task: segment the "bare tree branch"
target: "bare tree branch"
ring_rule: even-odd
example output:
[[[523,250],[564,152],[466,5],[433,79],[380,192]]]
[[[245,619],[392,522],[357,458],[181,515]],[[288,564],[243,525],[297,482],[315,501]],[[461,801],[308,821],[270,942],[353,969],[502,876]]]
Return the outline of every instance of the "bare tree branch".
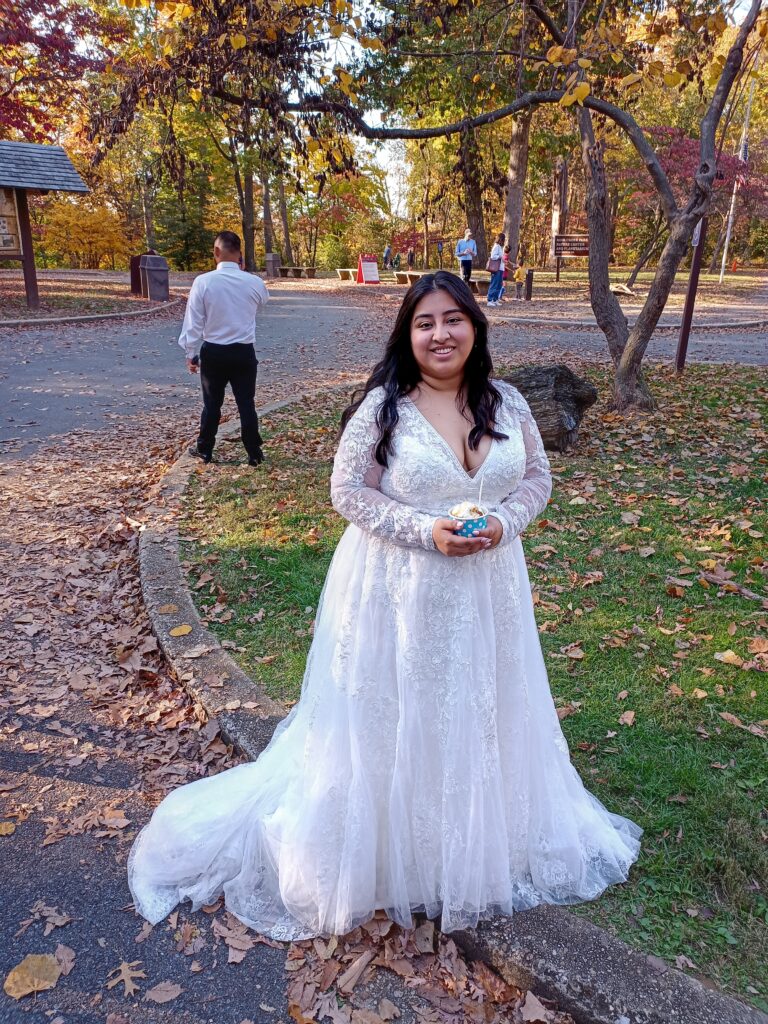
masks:
[[[547,29],[552,37],[557,43],[562,45],[565,41],[566,36],[559,28],[549,12],[544,8],[538,0],[532,0],[529,4],[530,10]]]
[[[354,131],[368,139],[421,139],[445,137],[499,121],[530,107],[558,103],[565,93],[562,89],[526,93],[504,106],[477,116],[442,126],[417,128],[395,127],[375,127],[368,125],[360,113],[347,104],[318,97],[309,97],[297,102],[283,104],[286,111],[300,113],[318,112],[335,114],[343,117]],[[659,194],[667,217],[672,218],[678,210],[671,186],[655,152],[642,130],[631,114],[598,97],[588,96],[582,101],[586,107],[606,116],[622,128],[631,141],[647,169]],[[216,95],[226,98],[219,90]]]

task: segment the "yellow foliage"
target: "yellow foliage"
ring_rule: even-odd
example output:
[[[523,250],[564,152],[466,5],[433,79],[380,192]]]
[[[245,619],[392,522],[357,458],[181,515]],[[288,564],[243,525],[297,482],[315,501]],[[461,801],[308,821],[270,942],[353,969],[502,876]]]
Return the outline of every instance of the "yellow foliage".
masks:
[[[112,209],[100,204],[88,204],[78,199],[57,199],[50,204],[43,226],[42,242],[47,250],[69,260],[76,266],[83,268],[97,269],[106,261],[124,262],[130,251],[130,245],[119,217]]]

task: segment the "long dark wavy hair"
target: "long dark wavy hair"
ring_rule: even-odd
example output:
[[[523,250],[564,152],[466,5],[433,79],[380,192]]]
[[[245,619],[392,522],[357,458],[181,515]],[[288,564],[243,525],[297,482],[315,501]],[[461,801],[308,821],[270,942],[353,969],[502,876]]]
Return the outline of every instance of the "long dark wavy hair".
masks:
[[[501,440],[508,436],[495,430],[496,415],[503,398],[491,382],[493,366],[488,344],[488,322],[469,287],[461,278],[446,270],[422,276],[406,293],[382,358],[373,370],[362,391],[356,392],[341,417],[341,433],[365,398],[374,388],[383,387],[386,394],[375,418],[380,435],[375,447],[375,460],[386,468],[393,448],[393,433],[399,420],[398,401],[418,385],[422,377],[412,349],[410,331],[414,312],[421,299],[430,292],[440,290],[448,292],[460,308],[471,320],[475,329],[475,342],[464,367],[463,400],[462,411],[470,410],[475,425],[469,433],[468,444],[475,451],[484,435]]]

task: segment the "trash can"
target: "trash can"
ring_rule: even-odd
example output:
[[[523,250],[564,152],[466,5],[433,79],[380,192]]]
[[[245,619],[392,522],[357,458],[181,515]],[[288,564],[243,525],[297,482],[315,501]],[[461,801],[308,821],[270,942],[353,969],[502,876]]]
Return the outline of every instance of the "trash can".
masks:
[[[525,287],[524,298],[526,301],[530,301],[532,296],[532,292],[534,272],[532,268],[526,271],[525,282]]]
[[[140,260],[141,288],[143,297],[147,298],[153,301],[167,301],[169,297],[169,269],[167,261],[164,257],[155,255],[143,255]]]
[[[279,276],[279,270],[281,263],[281,256],[277,253],[270,252],[265,255],[266,273],[267,278],[277,278]]]
[[[140,267],[141,255],[135,255],[130,257],[130,288],[131,294],[140,295],[142,294]]]

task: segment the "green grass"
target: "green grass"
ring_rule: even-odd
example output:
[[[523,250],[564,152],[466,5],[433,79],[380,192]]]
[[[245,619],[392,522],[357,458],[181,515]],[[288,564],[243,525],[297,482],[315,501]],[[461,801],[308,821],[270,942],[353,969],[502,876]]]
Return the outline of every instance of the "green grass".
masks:
[[[632,817],[646,829],[641,857],[627,885],[611,888],[599,901],[573,909],[642,949],[686,968],[768,1010],[768,907],[768,690],[766,686],[768,605],[733,589],[735,584],[758,596],[766,594],[766,421],[768,394],[761,369],[695,366],[680,380],[660,369],[650,370],[651,385],[660,402],[660,412],[626,421],[609,413],[602,400],[585,420],[577,454],[552,458],[556,486],[547,512],[524,536],[551,685],[576,765],[587,785],[609,808]],[[207,468],[195,478],[187,507],[185,552],[193,588],[204,571],[213,577],[194,592],[213,629],[271,694],[288,702],[297,699],[320,588],[343,524],[329,507],[328,483],[340,398],[328,394],[277,413],[268,420],[270,463],[266,474],[228,465]],[[602,394],[609,393],[604,368],[587,369]],[[744,661],[741,668],[714,657],[728,650]],[[625,711],[635,711],[633,725],[618,721]]]

